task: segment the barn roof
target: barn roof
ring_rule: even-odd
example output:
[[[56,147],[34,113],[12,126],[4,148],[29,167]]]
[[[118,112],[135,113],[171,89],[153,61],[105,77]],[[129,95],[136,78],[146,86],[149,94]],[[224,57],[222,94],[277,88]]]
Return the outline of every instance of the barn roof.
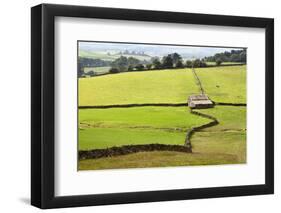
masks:
[[[192,101],[193,104],[198,105],[208,105],[213,104],[212,101],[208,100],[195,100],[197,101]]]
[[[206,94],[199,94],[195,95],[190,95],[188,99],[188,104],[190,108],[208,108],[213,107],[213,103],[208,97]]]
[[[198,94],[196,95],[190,95],[189,98],[191,101],[194,101],[199,100],[197,101],[202,100],[209,100],[208,96],[205,94]]]

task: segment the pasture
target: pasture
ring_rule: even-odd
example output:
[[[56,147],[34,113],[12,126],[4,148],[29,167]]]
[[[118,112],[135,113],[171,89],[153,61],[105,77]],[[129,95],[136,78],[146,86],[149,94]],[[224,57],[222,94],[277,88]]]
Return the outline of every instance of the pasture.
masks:
[[[197,68],[196,70],[197,74],[200,79],[202,84],[205,91],[212,100],[216,102],[235,103],[246,103],[246,66],[245,65],[241,66],[214,67],[206,68]]]
[[[215,108],[203,110],[205,114],[207,112],[210,114],[217,117],[219,121],[218,125],[194,134],[192,141],[193,153],[191,154],[176,152],[159,151],[155,152],[145,152],[108,158],[81,160],[79,164],[79,170],[126,168],[164,167],[177,166],[200,165],[234,164],[246,163],[246,136],[245,107],[227,106],[216,106]],[[108,132],[98,129],[94,134],[99,137],[102,137],[101,141],[109,144],[110,138],[113,134],[115,136],[112,145],[118,144],[121,140],[126,142],[130,141],[134,143],[143,143],[148,140],[151,140],[148,142],[156,142],[153,140],[161,140],[161,143],[178,144],[184,140],[185,133],[177,131],[171,132],[154,131],[154,135],[145,133],[138,129],[139,134],[132,133],[129,129],[125,129],[122,136],[119,131],[117,135],[114,129],[109,129]],[[99,131],[103,132],[106,135],[101,135]],[[138,141],[134,140],[137,134]],[[141,139],[144,138],[142,142],[138,140]],[[99,144],[100,148],[105,148]],[[109,139],[106,141],[103,139],[105,138]],[[199,122],[206,122],[206,120]]]
[[[109,69],[112,67],[108,67],[104,66],[106,67],[85,67],[84,70],[85,74],[86,74],[91,71],[93,71],[98,75],[104,74],[109,72]]]
[[[113,55],[108,55],[106,52],[102,51],[99,52],[93,51],[79,50],[79,57],[90,58],[95,58],[107,61],[111,61],[115,59],[117,57],[111,56]]]
[[[89,78],[79,79],[79,106],[113,105],[116,104],[132,104],[155,103],[186,103],[189,95],[199,91],[194,79],[191,69],[179,69],[175,70],[148,71],[132,72],[127,72],[116,74],[95,77]]]
[[[92,58],[100,59],[103,60],[108,61],[112,61],[120,57],[121,55],[127,57],[132,57],[136,58],[140,60],[148,60],[148,62],[151,58],[150,56],[146,55],[142,55],[124,54],[114,53],[108,54],[108,52],[104,51],[95,51],[79,50],[79,57]]]
[[[86,150],[108,148],[115,146],[158,143],[183,145],[187,130],[208,123],[209,119],[192,114],[187,106],[167,107],[146,106],[142,107],[119,108],[97,109],[79,109],[79,150]],[[191,137],[193,154],[168,151],[142,152],[121,156],[83,160],[79,160],[79,170],[126,168],[136,168],[167,166],[208,165],[246,163],[246,106],[223,106],[217,105],[213,108],[198,110],[202,113],[216,117],[219,122],[218,125],[197,132]],[[159,103],[186,103],[189,95],[198,93],[199,91],[190,68],[156,71],[150,71],[130,72],[79,79],[79,106],[100,106],[130,104]],[[205,91],[213,101],[229,103],[246,103],[246,66],[226,66],[228,67],[197,68],[196,70]]]
[[[96,149],[101,148],[108,148],[114,146],[160,143],[161,144],[172,144],[183,145],[187,130],[194,126],[202,125],[210,121],[207,119],[191,114],[187,107],[138,107],[136,108],[123,108],[101,109],[83,109],[79,111],[79,120],[80,124],[79,135],[80,140],[79,147],[80,150]]]

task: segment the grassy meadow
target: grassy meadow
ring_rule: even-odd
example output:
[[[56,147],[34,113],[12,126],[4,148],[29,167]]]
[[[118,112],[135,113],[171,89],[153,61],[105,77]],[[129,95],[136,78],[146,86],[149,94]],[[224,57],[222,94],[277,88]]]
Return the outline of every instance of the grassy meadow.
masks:
[[[101,76],[90,78],[79,79],[79,106],[111,105],[118,104],[132,104],[155,103],[186,103],[189,95],[199,91],[194,79],[191,69],[184,69],[153,71],[127,72],[116,74]]]
[[[154,143],[165,144],[172,144],[183,145],[187,130],[195,126],[201,125],[209,122],[209,119],[204,118],[191,114],[187,107],[138,107],[136,108],[123,108],[101,109],[80,109],[79,114],[80,118],[79,119],[80,124],[79,135],[80,140],[79,147],[80,150],[107,148],[114,146],[119,146],[131,144],[135,145],[138,144],[150,144]]]
[[[234,158],[233,163],[242,163],[246,162],[246,107],[234,106],[216,106],[215,108],[209,109],[203,109],[199,112],[206,114],[216,117],[219,122],[219,124],[196,133],[194,135],[192,138],[193,151],[200,153],[217,154],[222,155],[220,154],[231,156]]]
[[[108,52],[104,51],[92,51],[80,50],[79,53],[79,57],[92,58],[96,58],[104,60],[112,60],[116,59],[121,56],[119,53],[114,53],[108,54]],[[122,55],[122,56],[129,57],[134,57],[140,60],[150,60],[151,57],[149,56],[141,55],[123,54]]]
[[[85,67],[84,70],[85,74],[87,75],[88,72],[93,71],[98,75],[104,74],[109,72],[109,69],[112,67],[105,66],[103,67]]]
[[[160,103],[186,103],[188,95],[199,93],[199,91],[194,79],[191,69],[186,68],[184,69],[153,71],[137,72],[127,72],[118,74],[102,76],[90,78],[79,79],[79,106],[111,105],[116,104],[125,104]],[[227,67],[196,68],[196,71],[203,85],[205,91],[212,100],[216,102],[237,103],[246,103],[246,66],[231,66]]]
[[[216,102],[235,103],[246,103],[246,66],[244,65],[242,66],[213,67],[207,68],[200,68],[196,69],[197,74],[200,79],[205,91],[212,100]]]
[[[144,107],[94,109],[79,109],[79,150],[86,150],[108,148],[115,146],[158,143],[183,145],[187,130],[210,122],[210,119],[205,118],[192,114],[187,106],[171,107],[144,106]],[[95,159],[79,160],[79,170],[158,167],[198,165],[235,164],[246,162],[246,106],[224,106],[218,105],[213,108],[198,110],[202,113],[214,116],[219,121],[218,125],[203,130],[194,134],[191,139],[192,143],[192,153],[185,153],[166,151],[143,152],[120,156]],[[152,103],[186,103],[189,95],[200,93],[190,68],[157,71],[129,72],[86,78],[79,78],[79,106],[97,106]],[[200,68],[195,69],[206,93],[214,102],[237,103],[246,103],[246,66],[224,66],[220,67]]]

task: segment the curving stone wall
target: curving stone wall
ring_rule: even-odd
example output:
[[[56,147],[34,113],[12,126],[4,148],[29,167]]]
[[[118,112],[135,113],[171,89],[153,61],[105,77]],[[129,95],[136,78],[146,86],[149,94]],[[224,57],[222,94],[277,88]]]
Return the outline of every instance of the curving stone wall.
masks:
[[[155,144],[147,144],[145,145],[129,145],[118,147],[114,147],[103,149],[87,150],[83,151],[79,151],[78,156],[80,160],[87,159],[95,159],[105,157],[110,157],[123,155],[135,153],[139,152],[164,151],[175,151],[179,152],[190,153],[192,152],[191,147],[184,146],[180,145],[175,145]]]
[[[211,120],[211,122],[195,127],[194,127],[189,130],[188,131],[186,136],[185,145],[191,148],[192,150],[191,139],[192,135],[197,131],[214,126],[219,124],[218,120],[215,117],[205,114],[202,113],[197,111],[193,111],[192,109],[190,110],[192,114],[197,115],[202,117],[207,118]]]

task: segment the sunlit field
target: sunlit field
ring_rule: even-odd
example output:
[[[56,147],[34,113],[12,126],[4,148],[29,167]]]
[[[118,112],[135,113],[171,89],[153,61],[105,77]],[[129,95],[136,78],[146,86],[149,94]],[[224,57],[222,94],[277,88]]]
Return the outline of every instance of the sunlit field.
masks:
[[[78,144],[79,150],[85,150],[102,149],[125,145],[146,144],[170,144],[183,145],[187,131],[194,127],[209,123],[210,119],[192,114],[187,106],[146,106],[140,107],[97,109],[79,109],[79,140]],[[142,152],[120,156],[81,160],[79,162],[79,170],[158,167],[198,165],[234,164],[246,162],[246,106],[223,106],[217,105],[213,108],[198,110],[202,113],[216,117],[219,124],[195,133],[192,137],[192,153],[184,153],[169,151]],[[135,104],[152,104],[165,103],[170,104],[187,103],[188,96],[200,92],[190,68],[152,71],[127,72],[79,79],[79,106],[101,106]],[[215,102],[230,103],[246,103],[246,66],[222,66],[220,67],[197,68],[196,71],[203,85],[206,94]]]

